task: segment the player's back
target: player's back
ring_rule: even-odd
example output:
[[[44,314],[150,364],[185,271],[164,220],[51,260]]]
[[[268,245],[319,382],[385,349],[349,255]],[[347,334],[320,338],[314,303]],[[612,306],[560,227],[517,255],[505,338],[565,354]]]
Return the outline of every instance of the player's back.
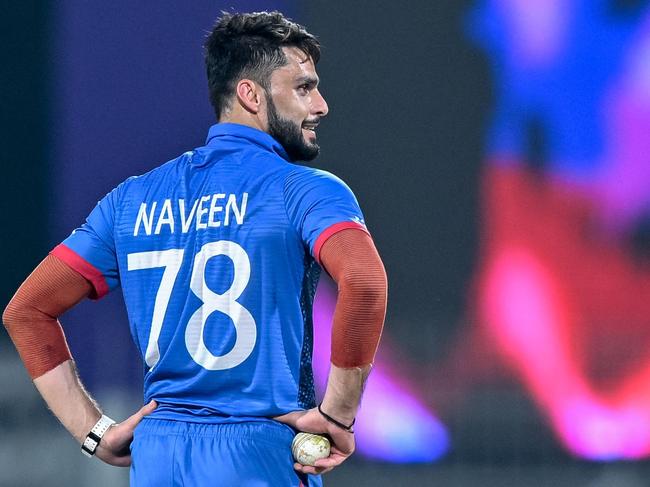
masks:
[[[288,174],[298,169],[271,150],[233,134],[231,126],[227,134],[213,136],[208,144],[125,184],[115,238],[122,285],[133,335],[146,363],[145,394],[158,400],[157,416],[173,418],[187,414],[213,420],[215,416],[267,416],[313,405],[313,386],[309,361],[300,366],[302,353],[311,351],[311,326],[305,306],[311,305],[318,267],[308,253],[286,214],[285,185]],[[273,149],[273,139],[259,131],[257,138],[267,138]]]
[[[98,297],[121,284],[129,317],[132,336],[145,362],[145,400],[155,398],[159,405],[151,417],[214,422],[268,417],[315,406],[311,362],[312,340],[311,307],[320,268],[314,257],[327,236],[346,228],[364,228],[363,217],[353,194],[343,182],[330,174],[290,163],[282,146],[269,135],[253,128],[232,124],[217,124],[210,129],[207,145],[189,152],[141,176],[130,178],[102,199],[83,225],[53,251],[90,280]]]

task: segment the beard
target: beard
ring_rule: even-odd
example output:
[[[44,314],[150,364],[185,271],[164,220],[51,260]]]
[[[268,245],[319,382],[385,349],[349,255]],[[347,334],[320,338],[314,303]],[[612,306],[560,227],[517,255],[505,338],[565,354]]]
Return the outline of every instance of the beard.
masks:
[[[271,96],[267,94],[268,132],[275,140],[281,144],[292,161],[310,161],[316,158],[319,153],[320,148],[317,144],[306,141],[302,134],[302,127],[291,121],[281,117],[278,113]]]

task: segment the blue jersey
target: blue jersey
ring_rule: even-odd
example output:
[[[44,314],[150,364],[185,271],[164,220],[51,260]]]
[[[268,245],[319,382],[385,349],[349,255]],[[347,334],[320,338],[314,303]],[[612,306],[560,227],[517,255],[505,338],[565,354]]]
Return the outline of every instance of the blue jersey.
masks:
[[[99,202],[85,222],[52,252],[93,283],[93,297],[98,298],[121,284],[133,339],[145,363],[144,392],[146,402],[154,398],[160,405],[151,416],[163,419],[214,422],[226,422],[268,417],[315,406],[311,361],[312,345],[312,304],[320,268],[318,261],[319,248],[330,235],[347,228],[365,229],[362,213],[352,191],[339,179],[324,171],[292,164],[282,146],[268,134],[249,127],[232,124],[216,124],[210,129],[206,145],[185,154],[143,175],[127,179]]]

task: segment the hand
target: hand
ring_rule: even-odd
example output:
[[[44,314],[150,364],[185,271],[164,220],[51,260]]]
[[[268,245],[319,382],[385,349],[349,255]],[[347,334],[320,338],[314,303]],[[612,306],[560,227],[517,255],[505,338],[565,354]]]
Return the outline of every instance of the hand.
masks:
[[[316,461],[314,466],[307,466],[295,463],[294,468],[301,473],[310,474],[323,474],[328,472],[339,465],[349,457],[353,452],[355,448],[355,443],[354,434],[344,430],[326,420],[320,413],[316,407],[307,411],[297,411],[273,418],[277,421],[291,426],[298,431],[327,435],[331,442],[331,449],[329,457],[322,459]]]
[[[144,417],[154,411],[157,406],[156,402],[152,400],[151,402],[144,406],[136,413],[124,421],[109,428],[104,435],[98,447],[95,455],[104,462],[111,465],[123,467],[127,467],[131,465],[131,457],[130,446],[133,439],[133,433],[135,428]]]

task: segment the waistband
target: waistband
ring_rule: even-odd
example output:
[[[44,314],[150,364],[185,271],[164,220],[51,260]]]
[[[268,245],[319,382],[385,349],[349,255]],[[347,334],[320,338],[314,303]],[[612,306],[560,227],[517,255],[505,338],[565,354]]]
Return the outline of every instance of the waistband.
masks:
[[[220,423],[212,424],[150,418],[145,417],[137,427],[137,434],[173,436],[235,438],[246,438],[257,439],[262,436],[270,440],[285,441],[295,435],[295,431],[289,426],[269,419],[264,419],[253,421],[245,421],[233,423]]]

